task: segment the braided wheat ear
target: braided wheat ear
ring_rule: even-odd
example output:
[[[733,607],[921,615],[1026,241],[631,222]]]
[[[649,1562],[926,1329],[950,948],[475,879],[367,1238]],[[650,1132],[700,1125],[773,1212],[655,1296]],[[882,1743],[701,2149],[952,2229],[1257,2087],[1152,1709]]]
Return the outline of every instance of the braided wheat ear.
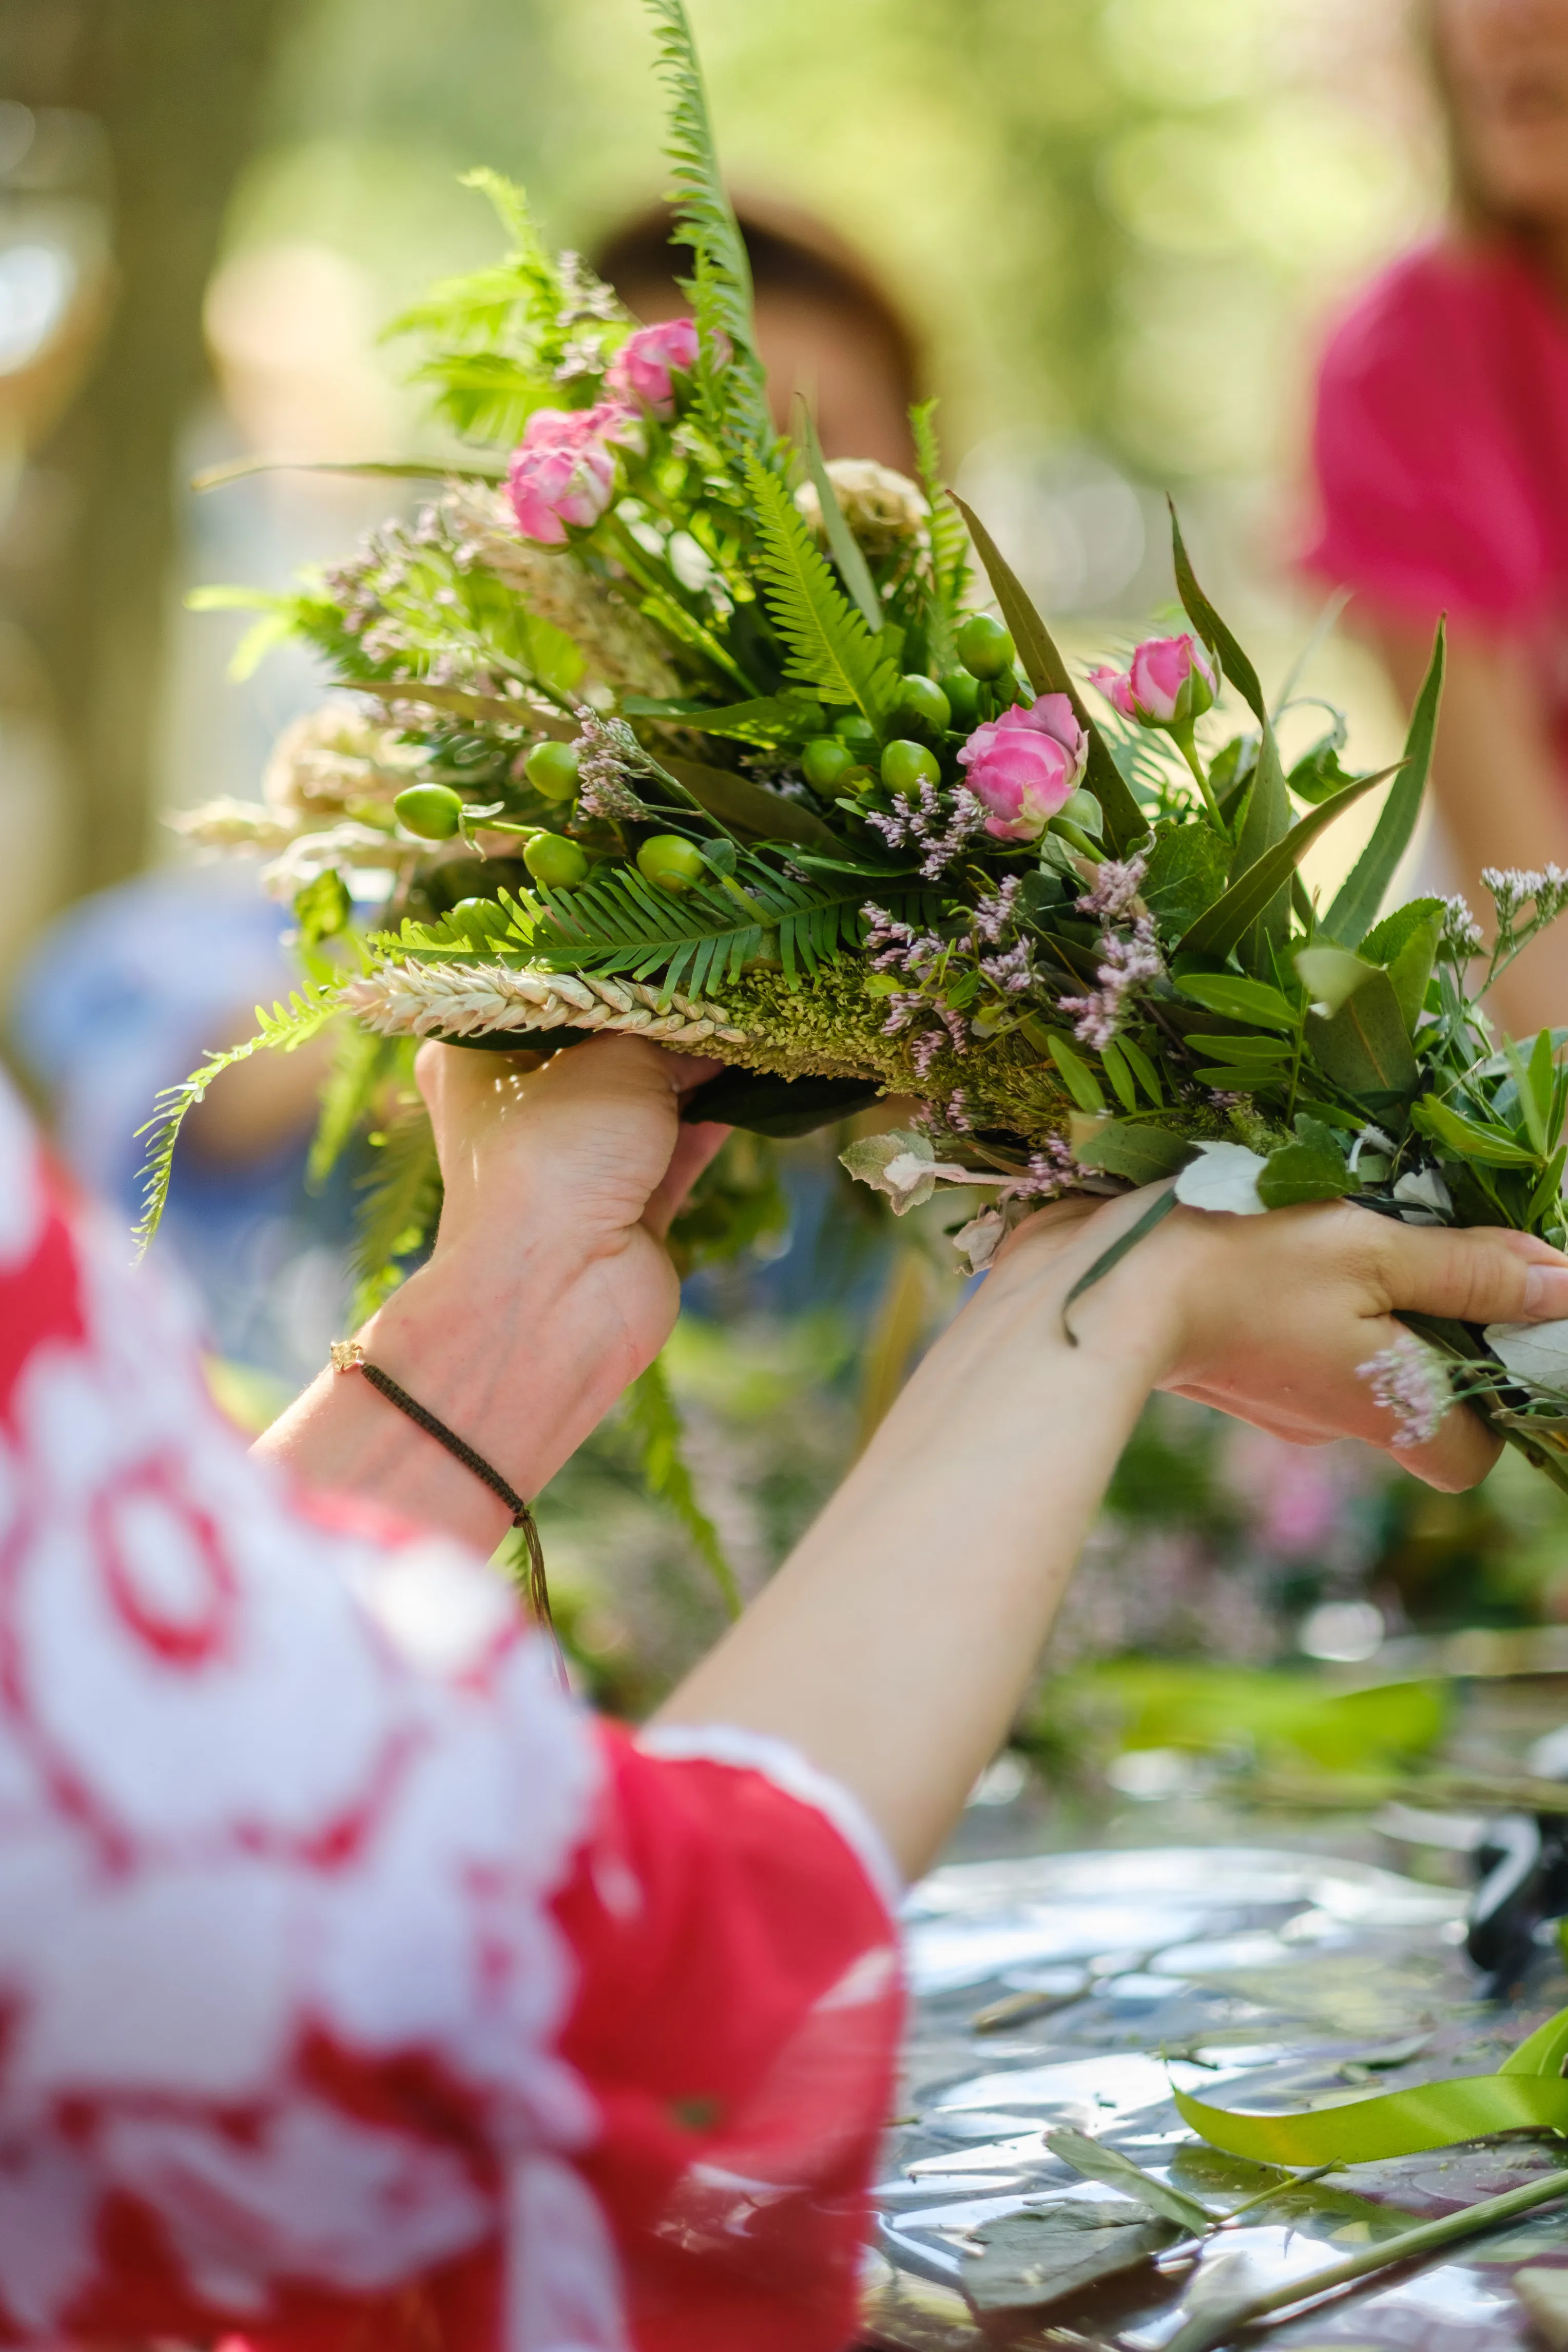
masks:
[[[657,991],[644,983],[601,976],[563,974],[491,964],[423,964],[408,961],[382,966],[345,984],[340,1001],[363,1024],[384,1035],[467,1037],[506,1032],[540,1032],[563,1026],[637,1034],[671,1044],[694,1045],[709,1038],[743,1045],[747,1032],[732,1025],[724,1007],[674,992],[663,1003]]]

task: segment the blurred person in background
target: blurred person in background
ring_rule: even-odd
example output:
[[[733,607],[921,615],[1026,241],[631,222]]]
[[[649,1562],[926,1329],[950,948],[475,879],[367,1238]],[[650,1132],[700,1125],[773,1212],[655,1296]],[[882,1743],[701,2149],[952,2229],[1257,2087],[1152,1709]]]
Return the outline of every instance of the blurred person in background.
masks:
[[[1449,665],[1433,783],[1460,886],[1484,913],[1483,866],[1568,866],[1568,0],[1427,0],[1425,25],[1449,137],[1453,208],[1446,232],[1393,265],[1364,294],[1329,343],[1319,381],[1313,450],[1321,512],[1310,568],[1354,590],[1403,698],[1415,699],[1440,611],[1450,618]],[[1496,1013],[1517,1034],[1568,1020],[1568,929],[1546,931],[1494,990]]]
[[[810,402],[826,457],[870,459],[907,473],[913,471],[915,455],[906,412],[925,393],[923,355],[915,331],[862,257],[831,228],[803,209],[749,197],[738,201],[737,215],[754,280],[758,349],[767,372],[775,423],[787,431],[797,391]],[[690,312],[690,300],[676,280],[690,272],[690,251],[670,242],[674,215],[662,205],[649,207],[606,237],[592,257],[594,266],[637,317],[648,324]]]

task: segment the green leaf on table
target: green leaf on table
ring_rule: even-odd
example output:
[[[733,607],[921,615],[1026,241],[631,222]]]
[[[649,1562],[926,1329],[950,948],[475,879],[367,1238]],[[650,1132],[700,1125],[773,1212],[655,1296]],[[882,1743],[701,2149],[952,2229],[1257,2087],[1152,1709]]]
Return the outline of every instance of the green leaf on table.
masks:
[[[1176,1174],[1194,1155],[1194,1147],[1188,1140],[1154,1125],[1084,1118],[1072,1122],[1071,1143],[1073,1158],[1082,1165],[1124,1177],[1138,1186],[1154,1182]]]
[[[1168,826],[1156,832],[1139,893],[1163,930],[1179,937],[1224,893],[1230,853],[1228,845],[1208,823],[1196,822]]]
[[[1406,739],[1405,754],[1369,843],[1331,905],[1322,927],[1326,936],[1350,948],[1361,944],[1377,917],[1379,908],[1414,833],[1430,767],[1443,685],[1446,653],[1446,627],[1439,622],[1427,674],[1414,709]]]
[[[1186,932],[1179,944],[1183,952],[1221,955],[1229,953],[1288,881],[1312,843],[1339,815],[1383,779],[1379,774],[1361,780],[1307,814],[1247,870],[1228,885],[1222,897]]]
[[[1539,1168],[1542,1156],[1516,1140],[1506,1129],[1471,1119],[1435,1096],[1427,1096],[1413,1107],[1410,1118],[1417,1130],[1461,1159],[1505,1168]]]
[[[1309,1012],[1306,1023],[1307,1045],[1319,1067],[1333,1084],[1359,1098],[1408,1095],[1418,1081],[1418,1070],[1401,1008],[1387,972],[1373,970],[1329,1018]]]
[[[1225,973],[1188,973],[1178,976],[1174,983],[1181,993],[1211,1013],[1255,1026],[1294,1033],[1301,1016],[1281,992],[1263,982]]]
[[[1258,1180],[1258,1192],[1268,1209],[1349,1196],[1360,1189],[1356,1178],[1349,1172],[1344,1158],[1333,1147],[1300,1140],[1281,1147],[1270,1153]]]
[[[1147,2264],[1179,2235],[1176,2223],[1152,2215],[1130,2200],[1066,2199],[1046,2207],[1013,2212],[988,2223],[976,2232],[981,2255],[964,2266],[960,2284],[977,2312],[1041,2309]]]
[[[1155,2212],[1193,2234],[1202,2234],[1214,2226],[1215,2218],[1206,2207],[1172,2186],[1155,2178],[1125,2155],[1075,2129],[1064,2128],[1044,2134],[1047,2148],[1082,2176],[1120,2189]]]
[[[953,498],[979,555],[1026,673],[1036,692],[1065,693],[1088,740],[1088,756],[1083,782],[1101,804],[1109,843],[1123,855],[1150,832],[1148,820],[1122,776],[1100,732],[1089,717],[1061,655],[1028,594],[975,511],[955,493]]]

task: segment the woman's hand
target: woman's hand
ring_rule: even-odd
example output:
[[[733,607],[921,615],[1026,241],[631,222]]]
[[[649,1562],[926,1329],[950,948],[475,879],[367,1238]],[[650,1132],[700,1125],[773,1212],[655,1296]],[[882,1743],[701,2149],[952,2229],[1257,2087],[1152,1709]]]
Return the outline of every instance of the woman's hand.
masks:
[[[1359,1368],[1408,1335],[1395,1318],[1396,1309],[1479,1324],[1568,1318],[1568,1260],[1540,1239],[1505,1229],[1415,1228],[1338,1202],[1241,1217],[1178,1208],[1071,1308],[1071,1319],[1086,1344],[1117,1347],[1147,1340],[1154,1350],[1155,1385],[1195,1398],[1302,1444],[1349,1435],[1386,1449],[1400,1433]],[[1073,1280],[1146,1203],[1141,1197],[1098,1212],[1073,1202],[1041,1213],[1014,1235],[1009,1250],[1029,1243],[1057,1253]],[[1428,1442],[1398,1449],[1400,1463],[1430,1485],[1452,1491],[1476,1484],[1495,1460],[1500,1445],[1471,1412],[1452,1410]]]
[[[421,1050],[416,1075],[430,1110],[446,1191],[434,1253],[359,1334],[367,1355],[529,1497],[538,1492],[663,1346],[678,1311],[679,1284],[663,1242],[673,1214],[727,1131],[715,1125],[680,1125],[680,1097],[717,1066],[629,1036],[607,1036],[559,1053],[548,1061],[430,1045]],[[364,1494],[406,1516],[441,1526],[489,1550],[504,1533],[507,1514],[486,1486],[361,1379],[325,1371],[258,1444],[313,1485]]]

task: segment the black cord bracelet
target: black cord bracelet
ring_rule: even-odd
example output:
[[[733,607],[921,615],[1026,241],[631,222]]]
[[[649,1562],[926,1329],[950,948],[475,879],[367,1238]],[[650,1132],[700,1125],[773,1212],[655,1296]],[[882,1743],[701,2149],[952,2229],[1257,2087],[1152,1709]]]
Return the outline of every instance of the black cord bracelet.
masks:
[[[360,1341],[331,1342],[331,1361],[334,1371],[359,1371],[371,1386],[481,1481],[498,1497],[511,1514],[513,1527],[522,1533],[529,1561],[528,1601],[533,1618],[556,1643],[558,1661],[561,1655],[553,1623],[541,1541],[529,1503],[484,1457],[417,1401],[381,1368],[367,1360]]]

